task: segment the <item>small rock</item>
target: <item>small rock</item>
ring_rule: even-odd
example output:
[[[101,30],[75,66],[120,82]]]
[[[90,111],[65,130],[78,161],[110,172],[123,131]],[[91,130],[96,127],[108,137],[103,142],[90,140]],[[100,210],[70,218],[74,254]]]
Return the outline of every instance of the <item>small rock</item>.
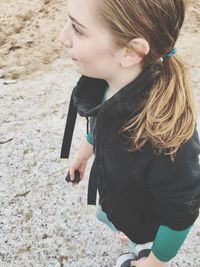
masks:
[[[24,221],[26,222],[31,219],[32,219],[32,211],[30,211],[26,213],[25,216]]]
[[[42,237],[42,239],[47,239],[48,237],[47,233],[46,235],[45,233]]]
[[[5,80],[2,82],[6,85],[13,84],[17,83],[17,80],[13,80],[15,79],[11,80]]]
[[[24,253],[30,251],[31,246],[23,246],[25,247],[21,247],[18,251],[18,253]]]

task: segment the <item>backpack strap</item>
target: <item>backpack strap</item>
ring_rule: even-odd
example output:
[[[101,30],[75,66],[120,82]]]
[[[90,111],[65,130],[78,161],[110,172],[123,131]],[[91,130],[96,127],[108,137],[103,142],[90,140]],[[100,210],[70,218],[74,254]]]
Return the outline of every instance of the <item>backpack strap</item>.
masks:
[[[72,96],[73,98],[73,94],[72,94],[70,99],[70,103],[69,106],[67,119],[65,129],[64,134],[61,151],[61,158],[69,158],[69,156],[72,140],[75,124],[77,116],[77,110],[74,106]]]

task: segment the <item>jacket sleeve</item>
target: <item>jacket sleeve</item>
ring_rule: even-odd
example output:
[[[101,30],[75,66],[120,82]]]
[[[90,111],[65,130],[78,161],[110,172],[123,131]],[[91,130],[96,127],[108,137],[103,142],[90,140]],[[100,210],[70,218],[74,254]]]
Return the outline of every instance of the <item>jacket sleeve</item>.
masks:
[[[200,146],[198,134],[195,129],[193,136],[183,145],[178,150],[174,161],[172,161],[169,155],[159,155],[154,158],[151,164],[148,180],[148,186],[153,199],[155,213],[161,225],[165,225],[175,230],[182,230],[192,225],[198,216],[200,204],[200,166],[199,162]]]

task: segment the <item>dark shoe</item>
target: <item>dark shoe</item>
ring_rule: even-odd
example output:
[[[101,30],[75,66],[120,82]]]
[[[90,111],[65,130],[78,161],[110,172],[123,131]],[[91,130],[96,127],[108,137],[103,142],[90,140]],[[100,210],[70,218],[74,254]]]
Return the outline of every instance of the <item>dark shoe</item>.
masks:
[[[148,257],[151,252],[151,249],[144,249],[142,250],[138,253],[137,260],[138,258],[138,260],[144,257]]]
[[[151,249],[144,249],[139,252],[138,256],[137,256],[133,253],[131,253],[131,252],[120,255],[116,263],[116,266],[114,267],[130,267],[131,265],[131,261],[136,260],[138,260],[144,257],[148,257],[151,252]]]

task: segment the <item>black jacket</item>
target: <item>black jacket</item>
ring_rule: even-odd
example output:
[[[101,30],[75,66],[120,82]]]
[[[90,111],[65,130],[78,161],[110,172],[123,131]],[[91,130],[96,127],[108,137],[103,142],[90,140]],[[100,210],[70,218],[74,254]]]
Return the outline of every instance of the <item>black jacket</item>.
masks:
[[[153,76],[150,68],[144,71],[140,76],[119,91],[112,97],[102,104],[102,100],[107,84],[105,80],[96,79],[82,76],[73,91],[70,105],[61,154],[61,158],[65,158],[69,156],[69,152],[76,115],[76,110],[82,116],[90,118],[90,127],[93,135],[95,156],[91,171],[89,180],[88,199],[88,204],[94,204],[96,200],[96,188],[98,188],[100,204],[110,220],[119,230],[123,232],[133,241],[137,243],[144,243],[154,240],[157,230],[160,225],[166,225],[175,230],[181,230],[191,225],[198,218],[200,203],[200,166],[199,162],[200,146],[198,134],[196,129],[190,139],[179,148],[174,161],[163,153],[159,155],[154,152],[149,141],[140,150],[133,152],[129,151],[130,145],[129,140],[125,134],[120,134],[119,131],[127,120],[137,114],[143,106],[153,83]]]

